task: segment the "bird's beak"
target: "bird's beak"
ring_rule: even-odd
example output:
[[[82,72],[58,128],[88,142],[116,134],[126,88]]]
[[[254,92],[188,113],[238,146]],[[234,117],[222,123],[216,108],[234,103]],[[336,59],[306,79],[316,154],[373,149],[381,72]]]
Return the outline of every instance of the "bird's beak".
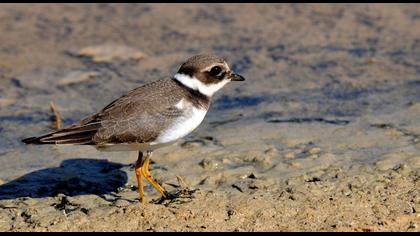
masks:
[[[231,73],[233,74],[230,75],[230,80],[233,81],[244,81],[245,79],[244,77],[238,74]]]

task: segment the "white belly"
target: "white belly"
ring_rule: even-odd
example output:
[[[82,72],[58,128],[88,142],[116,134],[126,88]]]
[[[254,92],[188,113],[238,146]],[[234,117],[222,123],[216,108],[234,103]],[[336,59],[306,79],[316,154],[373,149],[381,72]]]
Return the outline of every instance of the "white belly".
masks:
[[[208,110],[202,109],[198,109],[193,106],[189,103],[182,99],[176,105],[177,109],[185,110],[182,116],[176,119],[174,123],[165,130],[161,132],[157,138],[153,142],[147,143],[132,143],[110,144],[99,145],[95,147],[101,151],[151,151],[156,149],[170,144],[178,139],[183,137],[193,131],[197,127],[198,127],[203,120]]]
[[[151,142],[152,145],[167,143],[171,142],[183,137],[191,132],[200,125],[204,118],[206,114],[207,110],[203,109],[198,109],[192,106],[187,110],[185,111],[184,116],[179,117],[175,122],[159,135],[155,141]]]

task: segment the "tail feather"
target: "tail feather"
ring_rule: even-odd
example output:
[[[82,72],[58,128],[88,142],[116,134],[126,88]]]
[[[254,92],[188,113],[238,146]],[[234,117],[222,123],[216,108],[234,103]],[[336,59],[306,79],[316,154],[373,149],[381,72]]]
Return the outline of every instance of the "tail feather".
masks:
[[[77,126],[75,125],[50,133],[37,137],[32,137],[24,139],[21,141],[27,144],[92,144],[94,143],[92,139],[95,134],[100,126],[100,123],[91,123],[81,126]]]

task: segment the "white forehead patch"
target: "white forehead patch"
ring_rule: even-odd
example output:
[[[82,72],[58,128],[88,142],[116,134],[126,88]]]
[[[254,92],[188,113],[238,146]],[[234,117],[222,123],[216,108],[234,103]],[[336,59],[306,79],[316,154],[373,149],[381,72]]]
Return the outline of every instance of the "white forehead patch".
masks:
[[[198,90],[201,93],[207,96],[211,96],[225,85],[231,81],[227,79],[223,80],[216,84],[208,84],[208,85],[203,83],[195,77],[191,77],[188,75],[178,73],[174,75],[174,78],[185,86],[186,86],[194,90]]]

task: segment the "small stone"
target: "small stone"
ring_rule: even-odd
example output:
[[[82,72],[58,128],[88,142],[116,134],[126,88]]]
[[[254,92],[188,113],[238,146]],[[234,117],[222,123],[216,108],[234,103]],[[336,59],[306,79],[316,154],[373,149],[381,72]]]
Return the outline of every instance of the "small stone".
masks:
[[[411,168],[408,165],[404,164],[400,164],[396,166],[392,169],[395,171],[398,173],[399,173],[403,175],[407,175],[411,172]]]
[[[271,156],[278,156],[278,150],[275,148],[270,148],[266,150],[265,149],[264,154]]]
[[[252,162],[253,162],[259,167],[264,168],[262,169],[270,168],[272,166],[271,163],[270,158],[267,156],[257,156],[253,158]]]
[[[293,161],[295,162],[291,162],[290,161],[289,166],[295,168],[299,168],[303,165],[299,162]]]
[[[319,147],[313,147],[315,148],[311,148],[308,152],[312,155],[318,154],[321,150]]]
[[[105,199],[101,197],[98,197],[94,199],[93,202],[96,205],[103,206],[103,205],[107,206],[112,204],[112,202]]]
[[[356,176],[352,182],[351,183],[352,188],[357,188],[359,189],[363,187],[365,183],[367,183],[366,177],[362,176]]]
[[[310,155],[308,158],[311,159],[317,159],[319,156],[315,154]]]
[[[303,144],[307,142],[307,140],[301,139],[288,139],[285,141],[285,145],[288,147],[293,147],[297,146],[301,144]]]
[[[393,168],[395,166],[394,161],[395,160],[389,159],[383,159],[385,160],[380,160],[376,162],[375,163],[376,168],[382,171],[383,171]]]
[[[240,176],[241,179],[245,179],[248,178],[248,175],[246,174]]]
[[[201,166],[206,170],[213,170],[217,168],[219,164],[219,163],[215,162],[217,161],[212,160],[205,158],[207,159],[203,159],[199,164]]]
[[[288,152],[290,153],[286,153],[284,156],[285,159],[291,159],[295,158],[295,154],[292,152]]]
[[[346,196],[349,196],[353,193],[350,191],[346,191],[342,193]]]
[[[236,163],[232,160],[234,158],[224,158],[221,160],[222,164],[227,165],[232,165]],[[244,161],[247,162],[247,161],[244,157]]]
[[[116,200],[114,204],[115,204],[116,207],[124,207],[129,205],[131,204],[127,201],[123,199],[120,199]]]

